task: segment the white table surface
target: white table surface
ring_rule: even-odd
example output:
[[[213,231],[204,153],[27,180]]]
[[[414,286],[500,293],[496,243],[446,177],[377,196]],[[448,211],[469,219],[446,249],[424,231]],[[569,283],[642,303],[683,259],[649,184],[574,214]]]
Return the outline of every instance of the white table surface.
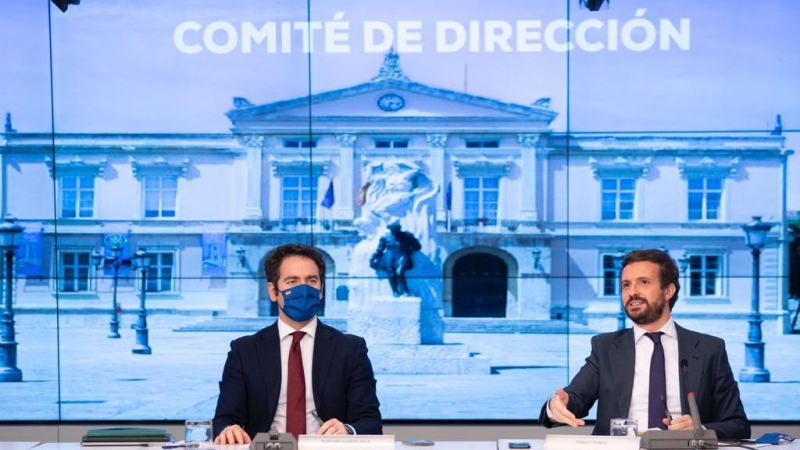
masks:
[[[10,442],[0,441],[0,450],[27,450],[36,446],[41,442],[35,441],[22,441]]]
[[[395,446],[395,450],[476,450],[497,450],[497,441],[436,441],[433,446],[411,446],[403,444],[402,441],[396,441]]]
[[[508,450],[507,442],[525,441],[531,444],[531,450],[542,450],[544,446],[544,439],[522,438],[515,438],[511,439],[502,439],[498,441],[438,441],[432,446],[412,446],[404,445],[401,441],[397,441],[395,445],[396,450]],[[27,450],[33,448],[37,450],[127,450],[160,449],[160,447],[122,447],[118,446],[106,447],[83,447],[78,443],[74,442],[62,443],[43,443],[33,447],[36,442],[0,442],[0,450]],[[747,444],[752,447],[782,450],[800,450],[800,439],[791,443],[778,446],[755,444]],[[246,444],[238,445],[215,445],[214,450],[247,450],[250,446]],[[720,447],[727,449],[734,449],[738,447]]]
[[[400,441],[396,441],[395,446],[396,450],[497,450],[497,441],[438,441],[432,446],[411,446],[405,445]],[[160,449],[159,446],[144,447],[140,446],[112,446],[104,447],[100,446],[82,447],[80,443],[72,442],[64,442],[60,443],[42,443],[33,450],[133,450]],[[249,444],[241,444],[239,445],[218,445],[214,446],[214,450],[248,450]],[[536,450],[541,448],[542,440],[537,448],[532,446],[532,450]],[[7,449],[0,444],[0,450],[5,450]],[[29,449],[26,446],[24,450]]]
[[[509,450],[508,446],[508,442],[528,442],[532,445],[530,450],[543,450],[545,439],[532,439],[520,438],[518,439],[502,439],[497,442],[497,450]],[[800,438],[790,443],[781,445],[757,444],[744,444],[748,447],[753,448],[759,448],[781,450],[800,450]],[[742,449],[745,447],[736,447],[728,446],[726,441],[721,441],[720,449],[728,450],[729,449]]]

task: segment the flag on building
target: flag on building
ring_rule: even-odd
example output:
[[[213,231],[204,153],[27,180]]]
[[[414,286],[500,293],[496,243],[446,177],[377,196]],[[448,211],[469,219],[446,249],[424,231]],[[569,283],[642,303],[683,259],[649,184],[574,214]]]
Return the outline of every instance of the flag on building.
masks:
[[[331,178],[329,185],[321,202],[321,206],[329,209],[335,204],[334,191],[333,182]]]

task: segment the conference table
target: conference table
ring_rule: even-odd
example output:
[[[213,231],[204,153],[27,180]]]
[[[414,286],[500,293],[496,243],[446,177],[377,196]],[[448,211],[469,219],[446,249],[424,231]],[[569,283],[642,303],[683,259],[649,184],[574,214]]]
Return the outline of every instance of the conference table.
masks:
[[[518,439],[502,439],[498,441],[436,441],[433,446],[409,446],[400,441],[395,442],[395,450],[509,450],[508,442],[530,442],[530,450],[543,450],[545,439],[530,439],[520,438]],[[100,446],[82,447],[79,442],[43,443],[39,444],[28,442],[0,442],[0,449],[5,450],[121,450],[161,449],[157,446],[146,447],[136,446],[125,447],[121,446],[114,446],[104,447]],[[747,444],[747,447],[734,447],[726,445],[719,448],[724,449],[749,448],[776,448],[782,450],[800,450],[800,439],[787,444],[776,446],[765,444]],[[244,443],[237,445],[216,445],[209,447],[215,450],[247,450],[250,446]],[[34,444],[33,448],[29,444]]]

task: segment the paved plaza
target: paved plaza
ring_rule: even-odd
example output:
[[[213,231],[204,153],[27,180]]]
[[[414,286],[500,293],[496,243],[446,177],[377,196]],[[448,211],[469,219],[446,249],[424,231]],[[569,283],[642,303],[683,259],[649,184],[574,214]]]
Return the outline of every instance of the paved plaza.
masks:
[[[135,355],[130,352],[135,342],[135,333],[130,327],[136,317],[132,309],[122,317],[121,339],[107,339],[109,314],[96,311],[55,314],[20,312],[16,317],[19,368],[23,371],[23,383],[0,383],[0,397],[4,406],[0,412],[1,421],[72,420],[173,420],[213,417],[222,369],[231,340],[244,334],[240,332],[196,332],[174,331],[180,327],[211,319],[211,315],[197,314],[188,315],[168,310],[153,313],[148,319],[151,355]],[[377,390],[385,419],[536,419],[541,403],[559,386],[563,386],[589,353],[589,335],[454,333],[445,333],[445,343],[466,343],[471,351],[491,359],[492,373],[484,375],[379,375]],[[776,334],[774,323],[766,322],[764,329],[766,348],[766,366],[772,374],[772,383],[741,383],[746,412],[752,420],[787,420],[800,418],[800,410],[782,399],[800,397],[800,374],[796,368],[799,335]],[[678,320],[685,327],[725,337],[732,367],[736,375],[743,364],[747,324],[745,320]],[[567,360],[572,372],[567,373]]]

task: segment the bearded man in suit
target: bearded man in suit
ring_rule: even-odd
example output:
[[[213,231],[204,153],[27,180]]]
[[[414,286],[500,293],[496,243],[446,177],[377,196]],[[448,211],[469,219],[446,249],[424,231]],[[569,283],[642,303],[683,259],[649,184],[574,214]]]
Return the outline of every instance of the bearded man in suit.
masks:
[[[621,297],[627,315],[635,325],[631,328],[594,336],[591,341],[591,353],[583,366],[567,387],[560,389],[541,407],[540,422],[547,428],[559,425],[581,426],[594,403],[598,401],[597,420],[592,434],[610,435],[610,419],[624,417],[638,420],[639,429],[656,428],[675,430],[693,430],[687,397],[688,392],[695,392],[701,421],[704,427],[715,430],[719,439],[745,439],[750,437],[751,429],[742,404],[737,383],[732,374],[723,339],[685,329],[674,322],[671,313],[680,289],[678,268],[670,256],[662,250],[634,250],[623,258],[621,277]]]

